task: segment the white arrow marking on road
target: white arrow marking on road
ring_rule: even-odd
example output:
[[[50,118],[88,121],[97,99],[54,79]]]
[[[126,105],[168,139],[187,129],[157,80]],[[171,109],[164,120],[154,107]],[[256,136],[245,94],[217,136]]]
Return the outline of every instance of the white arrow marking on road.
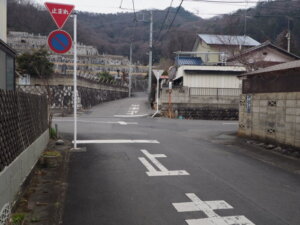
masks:
[[[156,140],[134,140],[118,139],[114,139],[112,140],[77,140],[77,143],[80,144],[118,144],[135,143],[145,143],[154,144],[158,144],[160,143]]]
[[[150,162],[146,160],[147,159],[143,157],[139,157],[140,162],[149,170],[145,173],[149,176],[174,176],[185,175],[189,175],[189,173],[187,171],[183,170],[169,170],[160,163],[156,158],[163,158],[167,157],[166,155],[162,154],[151,154],[146,150],[141,150],[141,151],[156,167],[160,170],[158,170],[152,166]]]
[[[222,200],[218,201],[203,201],[197,197],[198,196],[193,193],[186,193],[186,196],[192,201],[190,202],[176,203],[172,203],[175,208],[178,212],[185,212],[202,211],[207,217],[208,218],[194,219],[190,219],[185,221],[190,225],[255,225],[249,220],[244,216],[230,216],[222,217],[215,213],[214,210],[227,209],[233,209],[233,207],[226,202]]]

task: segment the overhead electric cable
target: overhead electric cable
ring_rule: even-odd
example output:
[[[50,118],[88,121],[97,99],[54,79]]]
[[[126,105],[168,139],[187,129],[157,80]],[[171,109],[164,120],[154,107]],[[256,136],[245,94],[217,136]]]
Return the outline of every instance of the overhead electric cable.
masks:
[[[180,4],[177,8],[176,12],[173,18],[173,19],[169,25],[167,31],[163,34],[161,38],[159,36],[158,39],[155,41],[158,41],[168,33],[173,25],[174,22],[178,14],[184,0],[181,0]]]
[[[173,1],[174,0],[171,0],[170,6],[169,7],[166,13],[163,21],[158,34],[157,39],[159,39],[160,35],[162,30],[169,15],[171,7],[172,7]]]
[[[134,0],[132,0],[133,9],[134,13],[134,21],[137,22],[137,17],[135,9],[135,5]]]
[[[173,19],[168,28],[167,32],[170,30],[177,16],[177,14],[178,14],[184,0],[181,0],[181,2],[177,9],[177,10],[174,17],[173,18]]]

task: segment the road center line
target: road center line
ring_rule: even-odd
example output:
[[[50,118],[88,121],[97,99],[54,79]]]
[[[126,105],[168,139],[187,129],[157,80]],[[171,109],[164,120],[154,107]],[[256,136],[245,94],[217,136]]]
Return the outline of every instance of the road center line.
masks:
[[[113,139],[111,140],[77,140],[77,143],[80,144],[119,144],[136,143],[145,143],[154,144],[158,144],[160,143],[156,140],[136,140],[118,139]]]

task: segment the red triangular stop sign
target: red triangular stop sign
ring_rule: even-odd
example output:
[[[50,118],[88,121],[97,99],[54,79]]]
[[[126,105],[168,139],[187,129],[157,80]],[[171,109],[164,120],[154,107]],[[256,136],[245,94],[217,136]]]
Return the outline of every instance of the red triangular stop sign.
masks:
[[[62,4],[56,3],[45,3],[45,5],[50,13],[58,28],[62,28],[67,20],[71,14],[75,6],[73,5]]]

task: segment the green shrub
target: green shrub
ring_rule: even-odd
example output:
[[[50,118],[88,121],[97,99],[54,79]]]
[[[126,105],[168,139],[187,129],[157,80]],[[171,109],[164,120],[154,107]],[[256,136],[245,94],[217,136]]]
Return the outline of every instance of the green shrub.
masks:
[[[57,133],[56,129],[55,129],[51,127],[49,130],[49,134],[51,139],[56,139],[57,137]]]
[[[23,221],[24,220],[26,215],[23,213],[17,213],[13,214],[11,218],[12,222],[13,225],[21,225]]]
[[[43,153],[43,156],[47,156],[60,157],[61,155],[61,153],[57,151],[47,151]]]

